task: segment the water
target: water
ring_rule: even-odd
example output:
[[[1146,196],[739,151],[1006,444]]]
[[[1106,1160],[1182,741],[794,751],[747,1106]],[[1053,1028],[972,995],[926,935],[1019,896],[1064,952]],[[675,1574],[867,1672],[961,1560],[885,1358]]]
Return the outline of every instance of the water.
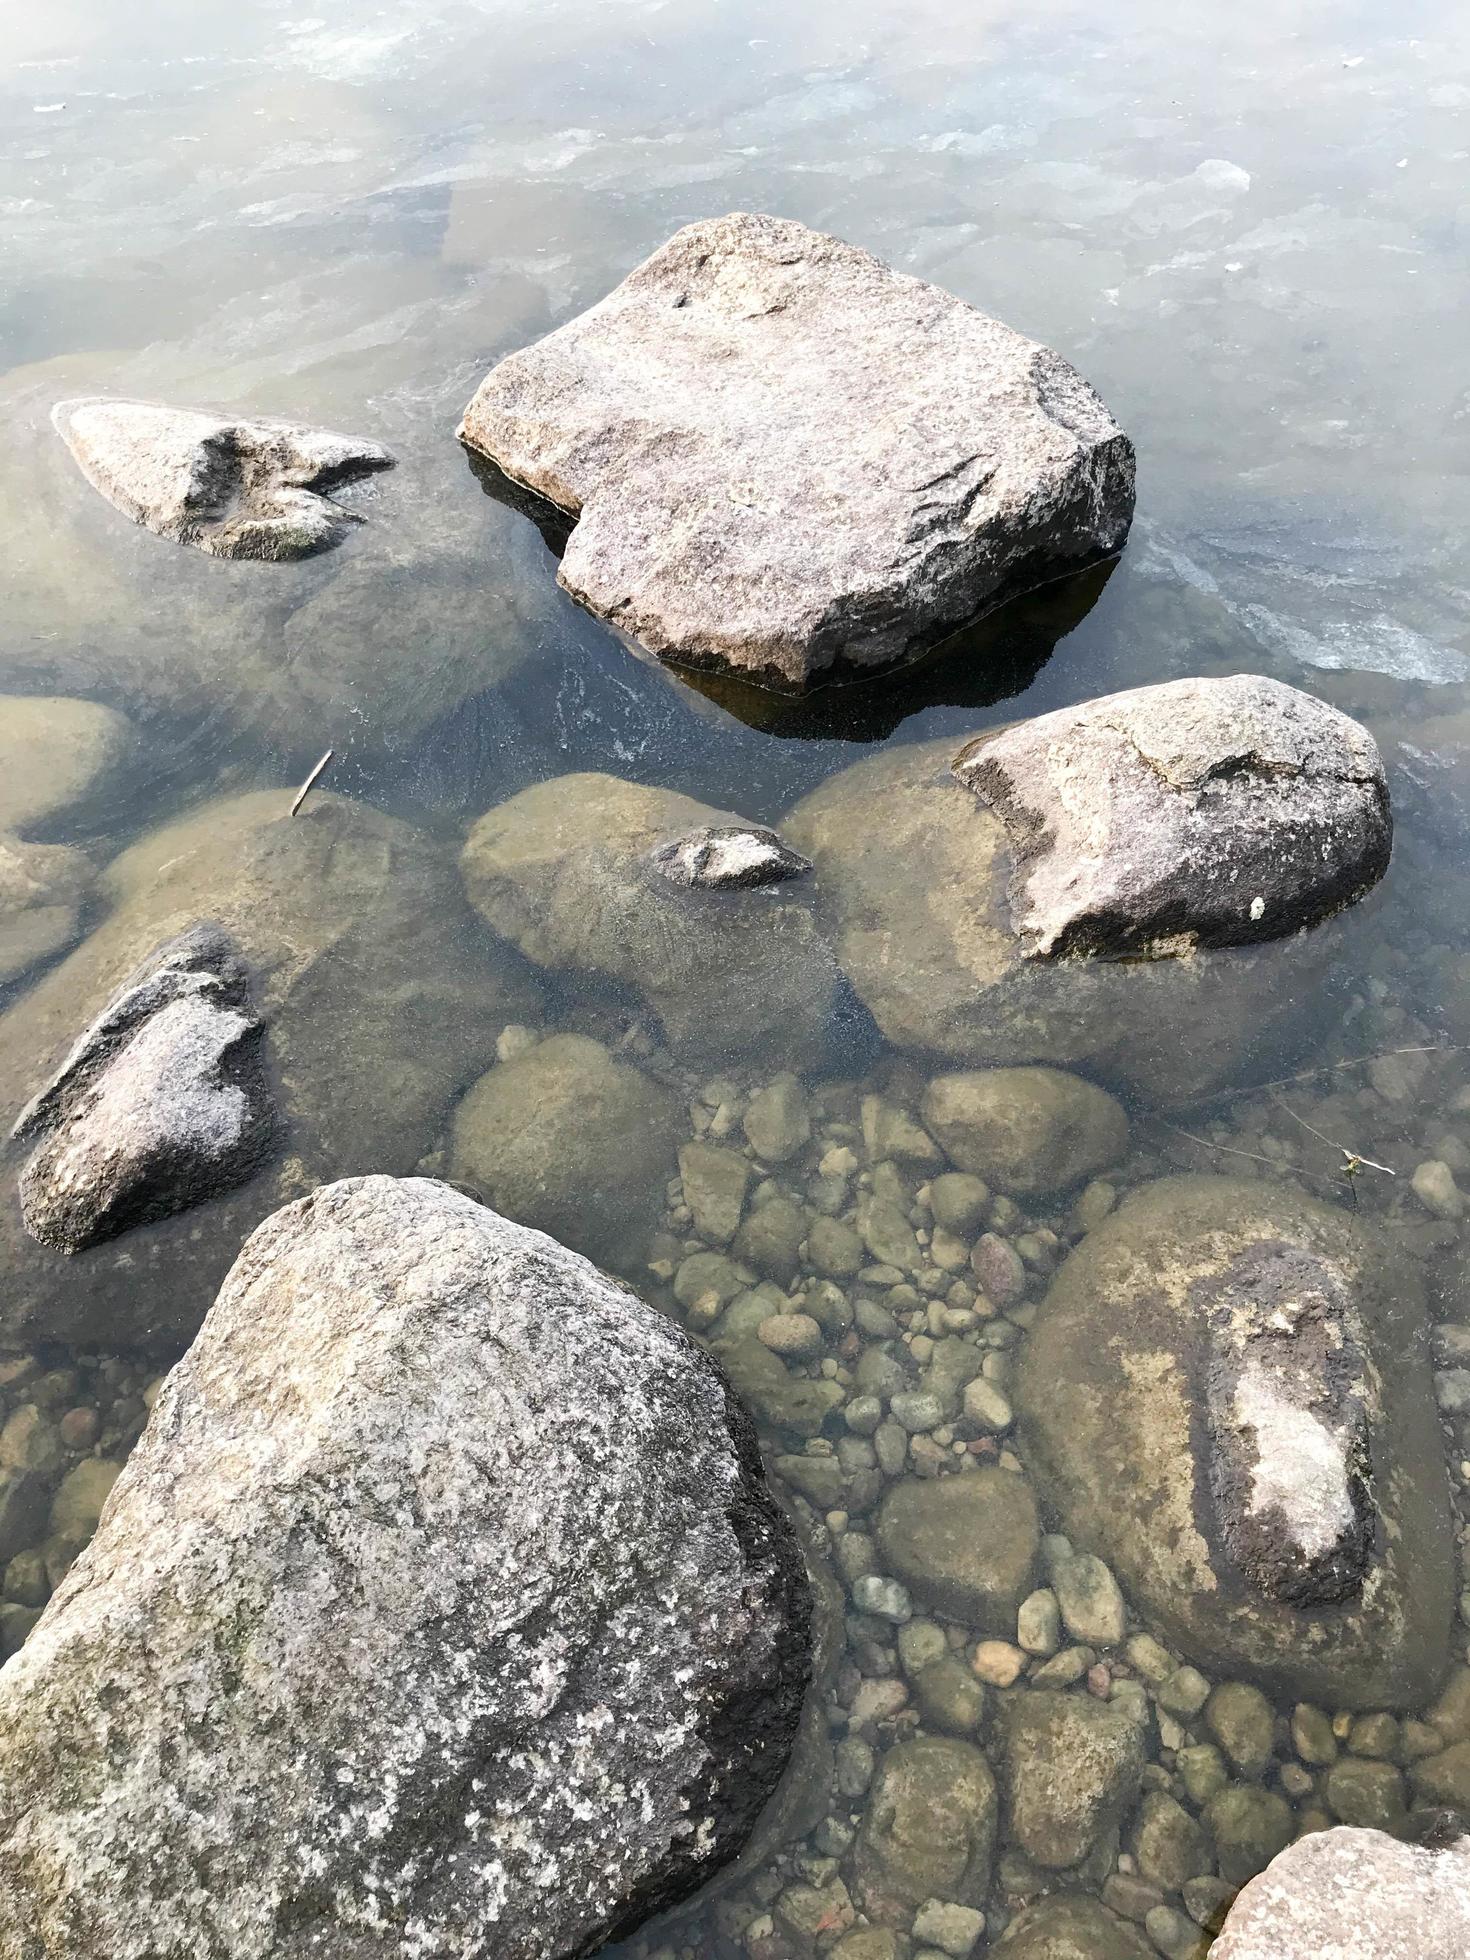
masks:
[[[409,4],[317,18],[284,6],[111,8],[80,0],[9,24],[0,98],[0,198],[10,251],[0,322],[1,691],[103,701],[130,717],[127,750],[96,791],[28,833],[85,848],[98,863],[227,796],[291,792],[326,746],[336,753],[325,787],[411,826],[445,867],[482,813],[542,780],[594,770],[771,822],[854,761],[1154,679],[1251,670],[1298,683],[1368,722],[1393,765],[1398,837],[1384,887],[1338,926],[1326,971],[1297,946],[1270,955],[1239,1053],[1205,1102],[1174,1080],[1195,1032],[1163,1029],[1131,1069],[1129,1152],[1105,1172],[1115,1191],[1191,1167],[1307,1190],[1400,1237],[1432,1299],[1449,1465],[1470,1453],[1454,1372],[1464,1328],[1462,1226],[1413,1194],[1409,1173],[1426,1158],[1468,1171],[1465,846],[1470,830],[1470,574],[1463,494],[1470,407],[1463,366],[1470,47],[1445,0],[1407,7],[905,6]],[[734,208],[773,210],[840,234],[994,312],[1074,358],[1138,443],[1140,514],[1120,564],[1012,607],[912,673],[794,705],[656,668],[575,608],[554,586],[554,559],[531,524],[482,490],[452,436],[459,413],[490,362],[593,301],[682,222]],[[676,1143],[709,1126],[738,1140],[745,1101],[783,1065],[778,1032],[697,1066],[662,1053],[656,1023],[603,982],[573,971],[509,1014],[465,979],[483,941],[447,870],[425,893],[379,892],[367,944],[327,964],[300,1022],[321,1053],[300,1176],[328,1168],[459,1168],[446,1126],[509,1021],[591,1033],[674,1087],[691,1110],[633,1194],[585,1204],[584,1232],[622,1240],[634,1280],[662,1301],[695,1233],[667,1189]],[[293,568],[220,565],[131,529],[84,486],[47,422],[53,400],[95,390],[292,416],[383,440],[401,459],[359,502],[369,520],[337,553]],[[643,1944],[770,1960],[826,1951],[849,1929],[865,1762],[935,1721],[885,1625],[849,1609],[847,1645],[827,1690],[842,1787],[829,1799],[821,1757],[804,1767],[806,1814],[726,1896]],[[146,1364],[92,1350],[80,1363],[36,1333],[0,1388],[7,1409],[78,1410],[44,1475],[123,1459],[146,1414],[144,1391],[252,1218],[226,1209],[193,1265],[180,1252],[196,1222],[148,1229],[161,1347]],[[816,1137],[774,1180],[815,1207],[826,1151],[864,1153],[862,1094],[917,1108],[928,1070],[884,1045],[849,1001],[826,1070],[808,1075]],[[1004,1805],[997,1864],[982,1898],[992,1933],[1046,1887],[1084,1891],[1138,1920],[1149,1902],[1131,1808],[1101,1826],[1089,1857],[1062,1870],[1027,1860]],[[1004,1321],[1020,1346],[1053,1264],[1082,1228],[1074,1189],[1001,1211],[1002,1236],[1029,1241],[1028,1300]],[[1420,1705],[1392,1707],[1393,1730],[1331,1738],[1341,1761],[1388,1762],[1370,1796],[1390,1822],[1429,1743]],[[808,1488],[815,1553],[852,1575],[865,1531],[825,1472],[793,1468],[805,1445],[767,1422],[762,1440]],[[28,1092],[39,997],[48,1040],[76,1032],[43,963],[17,982],[0,1062],[7,1104]],[[1283,1797],[1295,1831],[1352,1802],[1280,1727],[1268,1766],[1230,1776]],[[931,1321],[899,1281],[902,1337],[832,1328],[811,1373],[850,1376],[877,1350],[909,1369]],[[1153,1716],[1145,1785],[1201,1814],[1179,1752],[1210,1746],[1204,1716]],[[99,1302],[136,1283],[104,1248],[70,1272]],[[950,1437],[1036,1481],[1024,1447],[948,1422]],[[419,935],[434,1009],[400,1023],[383,1001],[409,998]],[[1004,1693],[965,1734],[1003,1770]],[[48,1587],[32,1560],[5,1582],[8,1606],[32,1612]],[[1395,1168],[1342,1183],[1338,1143]],[[940,1616],[966,1669],[979,1629]],[[1148,1682],[1135,1654],[1103,1657],[1118,1681]],[[83,899],[77,932],[102,922],[107,890]],[[1272,1096],[1232,1091],[1326,1067]],[[317,897],[295,890],[295,933]]]

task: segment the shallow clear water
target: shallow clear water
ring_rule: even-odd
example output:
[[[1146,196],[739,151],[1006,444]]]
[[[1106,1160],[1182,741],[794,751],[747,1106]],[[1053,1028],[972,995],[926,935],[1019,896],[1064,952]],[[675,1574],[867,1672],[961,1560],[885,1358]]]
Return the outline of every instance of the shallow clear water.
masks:
[[[9,23],[0,94],[0,195],[9,270],[0,306],[0,693],[98,699],[130,716],[132,746],[98,793],[35,830],[101,861],[219,797],[293,789],[325,747],[336,755],[322,788],[369,802],[427,834],[446,865],[482,813],[545,778],[598,770],[768,821],[875,748],[962,737],[1002,720],[1179,674],[1269,673],[1312,690],[1370,725],[1394,772],[1396,856],[1383,888],[1342,922],[1326,974],[1300,946],[1270,957],[1265,998],[1296,1007],[1290,1038],[1249,1043],[1207,1104],[1180,1097],[1170,1029],[1128,1082],[1133,1139],[1113,1187],[1189,1167],[1292,1180],[1402,1238],[1452,1339],[1464,1319],[1460,1223],[1419,1200],[1408,1175],[1425,1159],[1469,1171],[1466,846],[1470,839],[1470,396],[1463,358],[1470,228],[1470,43],[1449,0],[1408,7],[929,4],[405,4],[315,17],[286,6],[155,5],[141,12],[76,0]],[[1119,564],[1011,607],[911,673],[793,705],[675,676],[626,648],[555,588],[555,561],[527,519],[483,493],[452,432],[489,363],[595,300],[679,224],[734,208],[778,211],[853,240],[1063,350],[1091,380],[1138,444],[1139,516]],[[357,501],[368,520],[337,552],[296,567],[219,564],[133,529],[84,485],[47,420],[59,397],[110,392],[314,420],[386,442],[401,462]],[[547,992],[537,1025],[594,1033],[678,1088],[686,1110],[642,1205],[591,1194],[585,1232],[639,1240],[630,1275],[661,1301],[694,1236],[672,1179],[677,1144],[712,1121],[738,1138],[744,1101],[784,1065],[777,1040],[693,1068],[664,1056],[648,1015],[573,971]],[[815,1796],[801,1828],[724,1901],[669,1933],[672,1945],[776,1960],[829,1947],[850,1927],[848,1835],[865,1802],[849,1751],[846,1792]],[[876,1086],[912,1109],[926,1075],[851,1011],[809,1082],[816,1140],[775,1178],[809,1206],[825,1151],[863,1145],[858,1099]],[[40,1398],[102,1412],[63,1461],[122,1457],[159,1361],[83,1363],[43,1346],[0,1387],[7,1412]],[[854,1614],[829,1695],[832,1737],[890,1748],[917,1720],[890,1630]],[[465,1069],[397,1137],[366,1090],[357,1118],[383,1124],[385,1168],[458,1168],[443,1136],[504,1021],[464,983]],[[994,1931],[1041,1885],[1105,1893],[1110,1858],[1037,1878],[1002,1822],[1002,1856],[984,1904]],[[393,1015],[357,1030],[361,981],[319,1009],[344,1073],[393,1074]],[[1031,1300],[1078,1229],[1070,1190],[1000,1220],[1009,1238],[1055,1229],[1032,1258]],[[1302,1819],[1336,1812],[1283,1730],[1262,1780]],[[865,1343],[910,1357],[930,1325],[922,1300],[903,1338],[835,1333],[809,1372],[849,1382]],[[455,901],[414,928],[469,959],[479,928]],[[819,1555],[840,1558],[848,1511],[818,1502],[807,1517]],[[1155,1789],[1181,1791],[1181,1739],[1153,1726]],[[164,1287],[199,1287],[168,1260],[190,1224],[153,1229]],[[1292,1085],[1288,1103],[1230,1090],[1376,1055]],[[1339,1142],[1395,1168],[1342,1184]],[[1442,1441],[1451,1467],[1470,1451],[1452,1387]],[[897,1688],[849,1723],[862,1678]],[[17,1100],[35,1086],[11,1052],[2,1089]],[[1000,1761],[995,1705],[973,1734]],[[434,1016],[449,1051],[459,1039],[453,1001]],[[74,1283],[101,1286],[104,1262],[83,1254]],[[1413,1750],[1397,1730],[1388,1754],[1407,1779]],[[106,889],[88,899],[79,932],[103,920]],[[772,1457],[805,1446],[767,1425]]]

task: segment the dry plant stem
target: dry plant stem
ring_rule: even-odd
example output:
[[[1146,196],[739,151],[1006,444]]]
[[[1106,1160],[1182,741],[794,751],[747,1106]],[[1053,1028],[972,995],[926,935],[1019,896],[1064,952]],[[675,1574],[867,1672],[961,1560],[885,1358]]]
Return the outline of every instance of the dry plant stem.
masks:
[[[289,814],[293,817],[298,813],[309,793],[324,770],[333,758],[334,752],[330,747],[322,756],[310,773],[298,792],[291,806]]]
[[[1233,1099],[1241,1100],[1281,1087],[1318,1079],[1322,1076],[1397,1056],[1467,1052],[1470,1044],[1428,1044],[1385,1050],[1378,1050],[1269,1081],[1244,1087],[1231,1087],[1164,1106],[1176,1110],[1208,1107],[1215,1103]]]

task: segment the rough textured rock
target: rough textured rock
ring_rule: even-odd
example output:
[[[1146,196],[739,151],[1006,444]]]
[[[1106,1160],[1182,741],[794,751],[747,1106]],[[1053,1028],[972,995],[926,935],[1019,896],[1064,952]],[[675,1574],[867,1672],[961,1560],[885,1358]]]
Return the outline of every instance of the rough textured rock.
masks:
[[[462,870],[469,897],[491,925],[542,967],[596,976],[631,989],[657,1015],[673,1051],[698,1066],[713,1066],[757,1050],[766,1067],[811,1060],[820,1051],[834,1007],[839,977],[835,961],[815,922],[813,902],[804,879],[763,889],[670,880],[659,851],[683,846],[691,831],[740,824],[679,793],[589,772],[552,779],[529,788],[488,812],[472,829],[463,851]]]
[[[17,1141],[37,1144],[20,1177],[21,1208],[28,1230],[46,1244],[71,1253],[202,1201],[249,1178],[268,1155],[277,1122],[261,1054],[263,1027],[251,1001],[248,971],[223,932],[205,924],[164,943],[126,980],[69,1054],[60,1071],[23,1110],[12,1134]]]
[[[879,1512],[875,1532],[886,1563],[921,1601],[941,1609],[984,1634],[1013,1633],[1017,1607],[1030,1589],[1040,1540],[1036,1503],[1027,1481],[1000,1468],[983,1468],[976,1472],[930,1480],[907,1478],[894,1483]]]
[[[676,1327],[573,1254],[435,1182],[371,1177],[328,1186],[269,1219],[246,1245],[191,1352],[170,1377],[93,1539],[0,1683],[0,1952],[136,1960],[168,1950],[210,1960],[362,1960],[388,1949],[432,1960],[474,1951],[519,1960],[587,1951],[690,1892],[740,1848],[787,1762],[810,1669],[810,1595],[795,1540],[764,1484],[752,1431],[721,1376]]]
[[[0,695],[0,832],[23,832],[83,802],[98,789],[133,747],[134,734],[125,716],[91,701],[53,697]]]
[[[775,832],[764,826],[705,825],[656,848],[652,857],[664,875],[677,884],[710,889],[757,887],[778,883],[811,871],[809,862],[787,848]]]
[[[994,1778],[984,1754],[971,1743],[952,1738],[926,1737],[901,1743],[887,1753],[867,1800],[854,1854],[856,1893],[863,1910],[882,1923],[908,1928],[918,1907],[931,1898],[980,1907],[988,1892],[995,1841],[998,1802]]]
[[[35,965],[66,948],[77,936],[83,907],[95,884],[95,869],[86,854],[69,846],[31,843],[0,835],[0,985],[23,976]]]
[[[1390,859],[1392,824],[1384,769],[1371,734],[1352,719],[1295,688],[1258,675],[1181,680],[1115,694],[1028,720],[969,743],[954,761],[954,774],[1001,817],[1015,858],[1008,894],[1014,926],[1026,956],[1156,956],[1202,945],[1227,946],[1280,938],[1350,903],[1378,882]]]
[[[628,1267],[647,1259],[647,1240],[662,1207],[682,1111],[678,1096],[584,1035],[559,1034],[489,1071],[465,1094],[453,1117],[450,1156],[452,1176],[475,1186],[495,1206],[521,1222],[537,1226],[604,1264]]]
[[[1452,1594],[1452,1546],[1419,1280],[1408,1261],[1352,1214],[1282,1187],[1210,1177],[1165,1178],[1135,1193],[1090,1233],[1059,1270],[1023,1351],[1015,1388],[1030,1457],[1068,1532],[1111,1564],[1132,1600],[1192,1660],[1333,1706],[1414,1706],[1432,1690],[1445,1656]]]
[[[999,601],[1120,549],[1133,516],[1133,448],[1091,389],[1061,357],[934,287],[894,273],[865,252],[788,220],[738,213],[684,228],[595,307],[492,369],[464,414],[462,440],[575,520],[558,576],[575,598],[661,656],[795,690],[839,672],[894,666]]]
[[[270,1211],[318,1180],[372,1170],[409,1171],[434,1144],[454,1096],[490,1064],[503,1025],[540,1019],[540,985],[518,956],[488,935],[464,902],[452,858],[429,837],[369,806],[318,788],[298,816],[289,818],[290,790],[222,797],[151,833],[112,861],[100,883],[106,916],[79,946],[0,1016],[0,1108],[8,1125],[56,1069],[124,981],[164,940],[210,920],[227,933],[251,972],[284,1130],[278,1164],[235,1193],[69,1258],[37,1244],[24,1229],[13,1173],[0,1184],[0,1262],[8,1277],[0,1299],[0,1345],[42,1339],[170,1352],[189,1339],[243,1238]]]
[[[922,1105],[923,1122],[960,1170],[981,1175],[991,1184],[1011,1193],[1038,1194],[1057,1192],[1119,1161],[1128,1151],[1128,1119],[1121,1105],[1104,1090],[1062,1070],[1035,1067],[961,1072],[942,1075],[929,1082]]]
[[[948,740],[895,748],[840,771],[795,807],[779,826],[788,843],[813,860],[820,921],[847,976],[891,1043],[961,1066],[1036,1062],[1080,1065],[1156,1097],[1188,1097],[1271,1063],[1309,1022],[1314,992],[1338,945],[1341,927],[1333,923],[1273,946],[1225,949],[1162,961],[1037,961],[1026,957],[1005,896],[1014,861],[1004,823],[950,773],[954,744]]]
[[[1403,1843],[1379,1831],[1338,1827],[1304,1836],[1279,1854],[1265,1871],[1251,1879],[1236,1900],[1211,1951],[1212,1960],[1400,1960],[1461,1960],[1470,1949],[1470,1837],[1434,1848]]]
[[[1027,1907],[1012,1922],[996,1949],[1010,1960],[1155,1960],[1154,1951],[1138,1932],[1102,1905],[1096,1898],[1085,1895],[1051,1896]]]
[[[160,536],[220,558],[287,561],[331,548],[358,514],[333,501],[328,492],[393,465],[393,457],[376,443],[279,421],[234,419],[146,402],[95,397],[59,402],[53,412],[54,424],[90,483],[131,519]]]
[[[1136,1798],[1143,1761],[1143,1735],[1135,1714],[1080,1693],[1040,1689],[1016,1694],[1004,1707],[1004,1788],[1011,1836],[1028,1858],[1045,1869],[1060,1870],[1078,1865],[1100,1849],[1111,1859],[1121,1814]]]

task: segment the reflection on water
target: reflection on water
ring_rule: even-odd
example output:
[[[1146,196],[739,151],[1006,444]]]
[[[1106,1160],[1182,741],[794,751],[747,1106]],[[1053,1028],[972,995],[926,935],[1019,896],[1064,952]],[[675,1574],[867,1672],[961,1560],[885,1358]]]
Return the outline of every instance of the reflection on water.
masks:
[[[14,905],[0,854],[0,1088],[13,1114],[49,1047],[71,1040],[151,932],[150,880],[173,877],[259,947],[298,1110],[298,1150],[261,1208],[326,1167],[375,1170],[394,1111],[412,1105],[393,1163],[475,1180],[467,1090],[511,1066],[533,1081],[544,1035],[589,1035],[587,1096],[617,1068],[657,1087],[614,1179],[600,1179],[575,1119],[547,1164],[564,1230],[631,1244],[630,1277],[723,1354],[844,1618],[783,1827],[718,1894],[638,1945],[748,1960],[964,1958],[1016,1920],[1019,1960],[1057,1892],[1096,1957],[1198,1952],[1234,1888],[1294,1833],[1340,1819],[1414,1832],[1432,1806],[1470,1807],[1470,1696],[1463,1600],[1385,1706],[1231,1668],[1162,1626],[1139,1589],[1125,1464],[1099,1569],[1077,1565],[1025,1393],[1027,1349],[1056,1269],[1151,1179],[1197,1170],[1315,1196],[1393,1249],[1429,1300],[1413,1359],[1384,1377],[1455,1493],[1421,1478],[1446,1531],[1465,1534],[1470,1437],[1463,1214],[1470,1187],[1470,912],[1463,889],[1470,773],[1470,567],[1460,506],[1470,409],[1462,363],[1469,53],[1443,0],[1404,25],[1381,8],[1020,5],[513,4],[426,0],[348,20],[272,4],[127,12],[78,0],[11,21],[0,93],[0,199],[12,252],[0,317],[0,696],[81,697],[125,716],[64,805],[3,806],[31,881]],[[1392,768],[1399,833],[1383,890],[1321,938],[1287,946],[1194,1024],[1167,976],[1149,1065],[1128,1068],[1129,1139],[1050,1182],[982,1182],[925,1121],[933,1052],[887,1047],[845,990],[794,1087],[758,1026],[696,1068],[608,949],[513,961],[461,899],[454,860],[483,813],[551,778],[598,773],[773,822],[857,761],[1152,680],[1246,670],[1296,681],[1370,724]],[[1138,443],[1140,519],[1123,561],[1006,608],[903,675],[794,703],[657,667],[575,608],[527,517],[475,486],[452,430],[489,362],[593,300],[681,222],[733,208],[777,210],[848,237],[986,307],[1073,357]],[[67,1281],[122,1313],[147,1276],[143,1355],[39,1338],[0,1358],[0,1649],[16,1647],[90,1529],[166,1365],[253,1218],[226,1202],[75,1260]],[[55,399],[98,391],[292,417],[383,441],[400,460],[339,552],[291,567],[213,563],[131,527],[84,485],[48,424]],[[274,810],[327,745],[337,754],[294,875],[230,815]],[[1221,1022],[1229,1072],[1196,1095],[1171,1086]],[[3,1224],[12,1340],[33,1256]],[[942,1522],[978,1478],[990,1550]],[[325,902],[350,858],[372,931]],[[170,825],[223,841],[178,873]],[[916,934],[900,984],[933,986]],[[1390,1167],[1343,1179],[1344,1152]],[[117,921],[142,904],[135,948]]]

